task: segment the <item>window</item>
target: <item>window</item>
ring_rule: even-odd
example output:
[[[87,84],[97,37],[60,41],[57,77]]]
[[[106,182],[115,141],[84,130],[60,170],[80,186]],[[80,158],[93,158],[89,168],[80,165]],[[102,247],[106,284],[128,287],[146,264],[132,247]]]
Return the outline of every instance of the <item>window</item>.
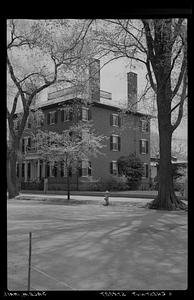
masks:
[[[91,120],[91,110],[90,112],[89,108],[86,107],[82,107],[82,112],[81,117],[82,121],[86,121]]]
[[[81,174],[79,174],[83,177],[86,177],[91,176],[91,162],[86,160],[82,161],[82,163]]]
[[[73,115],[72,111],[68,110],[63,110],[65,109],[61,110],[61,122],[71,121],[73,116]]]
[[[140,141],[140,154],[148,154],[148,140],[142,139]]]
[[[51,168],[52,172],[51,170],[52,174],[52,177],[57,177],[57,165],[55,162],[52,166],[52,170]]]
[[[114,175],[118,175],[118,166],[117,161],[112,161],[110,164],[110,173]]]
[[[148,178],[149,176],[148,177],[149,173],[148,164],[146,163],[144,163],[144,171],[143,176],[144,178]]]
[[[27,150],[31,150],[31,137],[28,137],[27,140]]]
[[[53,112],[49,112],[47,115],[47,124],[50,125],[58,123],[57,122],[57,111],[51,111]]]
[[[22,139],[22,153],[26,153],[26,151],[30,150],[32,145],[32,141],[31,137],[25,137],[23,138]]]
[[[141,131],[144,132],[148,132],[149,130],[149,124],[147,120],[141,120]]]
[[[110,150],[115,151],[120,151],[120,144],[121,146],[120,136],[116,135],[112,135],[110,138]]]
[[[114,126],[119,127],[120,125],[120,118],[118,114],[111,114],[110,117],[110,122],[111,126]]]

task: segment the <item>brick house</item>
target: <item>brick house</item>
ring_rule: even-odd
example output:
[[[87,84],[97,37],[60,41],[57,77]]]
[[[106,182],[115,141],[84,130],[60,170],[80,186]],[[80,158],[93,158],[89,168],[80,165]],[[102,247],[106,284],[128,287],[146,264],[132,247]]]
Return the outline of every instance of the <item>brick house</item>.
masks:
[[[141,159],[144,164],[144,176],[142,179],[142,186],[148,186],[150,173],[150,120],[148,116],[137,111],[137,106],[134,111],[128,110],[122,113],[120,108],[111,104],[111,94],[100,90],[100,79],[98,73],[95,81],[93,81],[91,97],[92,101],[89,105],[85,104],[80,106],[80,114],[79,119],[85,121],[92,120],[96,133],[105,135],[109,138],[104,142],[105,146],[102,150],[104,155],[89,158],[89,165],[82,161],[79,171],[72,169],[71,176],[71,189],[88,189],[88,183],[94,182],[101,178],[106,179],[113,175],[118,175],[117,165],[117,161],[120,156],[126,156],[133,152]],[[17,175],[19,180],[22,184],[22,188],[30,188],[28,182],[36,182],[36,188],[42,188],[40,183],[47,176],[49,183],[49,189],[66,189],[66,171],[63,166],[59,163],[53,166],[39,157],[34,147],[32,138],[30,134],[30,121],[23,135],[21,143],[21,150],[25,155],[25,159],[21,162],[17,162]],[[60,132],[70,126],[73,121],[71,114],[65,114],[62,108],[66,104],[71,104],[73,101],[78,103],[82,100],[80,96],[74,93],[73,89],[70,88],[59,91],[48,93],[47,101],[38,104],[44,115],[44,123],[39,125],[44,129]],[[128,101],[135,104],[137,97],[137,75],[131,72],[127,74],[128,82]],[[102,102],[107,99],[106,103]]]

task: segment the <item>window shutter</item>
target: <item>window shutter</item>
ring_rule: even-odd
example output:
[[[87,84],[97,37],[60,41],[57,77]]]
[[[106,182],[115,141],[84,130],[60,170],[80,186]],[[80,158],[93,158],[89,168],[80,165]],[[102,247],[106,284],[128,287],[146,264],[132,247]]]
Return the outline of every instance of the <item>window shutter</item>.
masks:
[[[118,126],[121,127],[121,116],[118,116]]]
[[[114,137],[110,136],[110,150],[114,149],[113,148],[113,138]]]
[[[57,124],[58,111],[55,111],[55,124]]]
[[[146,139],[146,152],[148,155],[148,141]]]
[[[150,131],[149,130],[149,121],[147,121],[146,124],[146,132]]]
[[[47,125],[51,124],[50,123],[50,113],[48,113],[47,116]]]
[[[113,174],[113,164],[114,163],[110,162],[110,174]]]
[[[69,120],[72,121],[73,119],[73,112],[71,111],[69,111]]]
[[[113,123],[113,115],[111,113],[110,118],[110,124],[112,127]]]
[[[146,178],[148,178],[148,164],[146,164]]]
[[[91,176],[91,162],[88,162],[88,176]]]
[[[82,175],[82,170],[81,165],[78,169],[78,176],[81,177]]]
[[[64,110],[62,108],[61,113],[61,122],[64,122]]]
[[[28,141],[28,148],[31,148],[31,138],[29,136]]]
[[[140,154],[142,154],[142,140],[139,141],[140,149]]]
[[[88,120],[91,120],[92,118],[91,109],[89,109],[88,112]]]
[[[122,137],[118,136],[118,149],[120,152],[121,148],[121,138]]]
[[[24,154],[25,150],[25,139],[23,137],[22,142],[22,151]]]

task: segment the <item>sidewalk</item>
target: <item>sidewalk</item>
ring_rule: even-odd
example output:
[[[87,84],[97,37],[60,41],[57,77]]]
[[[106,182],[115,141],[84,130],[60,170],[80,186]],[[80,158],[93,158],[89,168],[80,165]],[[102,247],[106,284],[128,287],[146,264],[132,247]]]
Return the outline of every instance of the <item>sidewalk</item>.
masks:
[[[26,200],[43,202],[46,204],[57,204],[66,205],[87,204],[100,204],[100,205],[104,203],[104,193],[99,193],[95,196],[90,194],[86,195],[79,195],[74,192],[75,193],[72,192],[70,196],[70,200],[67,199],[67,195],[55,194],[33,194],[28,192],[24,193],[21,193],[14,199],[19,200]],[[115,194],[110,193],[109,201],[110,205],[120,204],[124,205],[129,203],[135,205],[142,203],[143,205],[153,200],[154,199],[154,195],[148,194],[127,194],[113,193]]]
[[[122,197],[122,201],[130,201],[130,199],[148,199],[153,200],[157,195],[157,191],[114,191],[110,192],[110,199],[112,198],[120,198],[116,200],[121,200]],[[26,191],[22,190],[17,198],[21,199],[28,198],[34,199],[38,197],[38,198],[43,199],[48,199],[54,198],[55,200],[58,199],[62,199],[66,198],[68,192],[64,191],[50,191],[46,194],[42,191]],[[78,195],[82,201],[82,198],[86,200],[93,200],[93,197],[99,199],[97,200],[101,200],[105,197],[105,192],[93,191],[71,191],[70,194],[72,199],[77,199]],[[185,200],[183,196],[182,195],[181,197],[179,193],[176,193],[178,197],[179,197],[183,200]],[[115,199],[114,200],[115,203]]]

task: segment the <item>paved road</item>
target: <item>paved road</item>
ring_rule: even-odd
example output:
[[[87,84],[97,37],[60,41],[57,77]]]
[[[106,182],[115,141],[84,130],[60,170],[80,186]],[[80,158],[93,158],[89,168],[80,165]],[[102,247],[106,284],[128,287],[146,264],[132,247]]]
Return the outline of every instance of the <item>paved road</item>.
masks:
[[[173,290],[187,288],[187,212],[169,212],[149,210],[142,207],[143,202],[133,202],[122,205],[117,204],[105,207],[100,204],[88,205],[54,205],[41,201],[9,200],[7,208],[8,218],[8,289],[13,290],[25,290],[27,286],[28,244],[28,234],[32,231],[32,263],[31,286],[32,290],[112,290],[116,289],[127,290],[143,289],[147,290],[152,289]]]

